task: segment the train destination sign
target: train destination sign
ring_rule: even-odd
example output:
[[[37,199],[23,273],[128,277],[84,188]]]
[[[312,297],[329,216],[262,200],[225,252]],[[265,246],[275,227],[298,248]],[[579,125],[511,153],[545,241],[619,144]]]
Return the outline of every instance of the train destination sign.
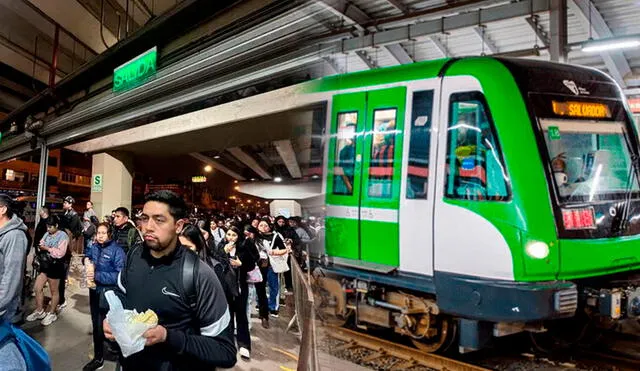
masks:
[[[611,113],[608,106],[602,103],[582,102],[568,101],[570,102],[561,102],[553,100],[552,102],[553,112],[559,116],[563,116],[581,118],[611,118]]]
[[[114,70],[113,81],[113,91],[116,92],[125,91],[141,85],[146,82],[148,78],[156,73],[157,52],[157,48],[154,47],[130,61],[122,65]]]

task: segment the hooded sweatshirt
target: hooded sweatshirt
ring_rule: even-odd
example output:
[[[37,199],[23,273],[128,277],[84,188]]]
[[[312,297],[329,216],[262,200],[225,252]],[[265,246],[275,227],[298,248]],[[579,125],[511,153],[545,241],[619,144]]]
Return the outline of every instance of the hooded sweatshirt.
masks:
[[[25,233],[27,229],[26,225],[14,214],[12,218],[3,226],[0,229],[0,319],[9,319],[16,311],[20,304],[20,297],[23,281],[23,275],[25,267],[26,256],[28,251],[28,241]]]

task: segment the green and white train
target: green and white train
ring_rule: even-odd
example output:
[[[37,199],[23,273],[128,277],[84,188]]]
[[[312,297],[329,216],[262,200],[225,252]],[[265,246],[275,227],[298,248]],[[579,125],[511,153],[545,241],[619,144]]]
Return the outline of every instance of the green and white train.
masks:
[[[353,316],[358,326],[387,328],[410,337],[417,346],[428,351],[440,351],[450,346],[455,333],[461,352],[483,348],[494,337],[523,331],[542,332],[549,320],[583,317],[607,321],[640,317],[640,164],[638,136],[621,89],[610,77],[594,69],[532,60],[483,58],[447,59],[336,76],[314,81],[308,91],[328,103],[328,144],[325,155],[326,229],[325,252],[316,271],[320,316],[340,324]]]

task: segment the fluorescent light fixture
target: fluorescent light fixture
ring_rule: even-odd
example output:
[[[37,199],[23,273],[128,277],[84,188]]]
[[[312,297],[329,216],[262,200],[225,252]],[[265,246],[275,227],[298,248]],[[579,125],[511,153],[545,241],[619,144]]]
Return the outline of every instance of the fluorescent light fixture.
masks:
[[[274,180],[276,182],[282,182],[282,178],[280,177],[275,177]]]
[[[596,40],[590,40],[584,43],[581,50],[584,52],[591,53],[607,51],[640,47],[640,37],[628,37],[612,38]]]

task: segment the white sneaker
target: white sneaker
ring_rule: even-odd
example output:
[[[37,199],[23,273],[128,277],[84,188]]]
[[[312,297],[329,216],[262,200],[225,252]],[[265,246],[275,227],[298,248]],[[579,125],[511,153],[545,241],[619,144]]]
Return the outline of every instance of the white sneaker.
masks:
[[[240,356],[244,359],[249,360],[250,358],[250,351],[247,349],[243,347],[241,347],[239,351]]]
[[[35,311],[26,317],[26,321],[31,322],[44,319],[46,316],[46,312],[45,314],[44,310],[38,311],[37,310]]]
[[[51,324],[57,320],[57,315],[53,313],[47,313],[45,318],[41,321],[41,323],[43,326],[47,326]]]
[[[67,307],[67,303],[65,301],[65,303],[57,305],[56,310],[57,313],[59,313],[64,309]]]

